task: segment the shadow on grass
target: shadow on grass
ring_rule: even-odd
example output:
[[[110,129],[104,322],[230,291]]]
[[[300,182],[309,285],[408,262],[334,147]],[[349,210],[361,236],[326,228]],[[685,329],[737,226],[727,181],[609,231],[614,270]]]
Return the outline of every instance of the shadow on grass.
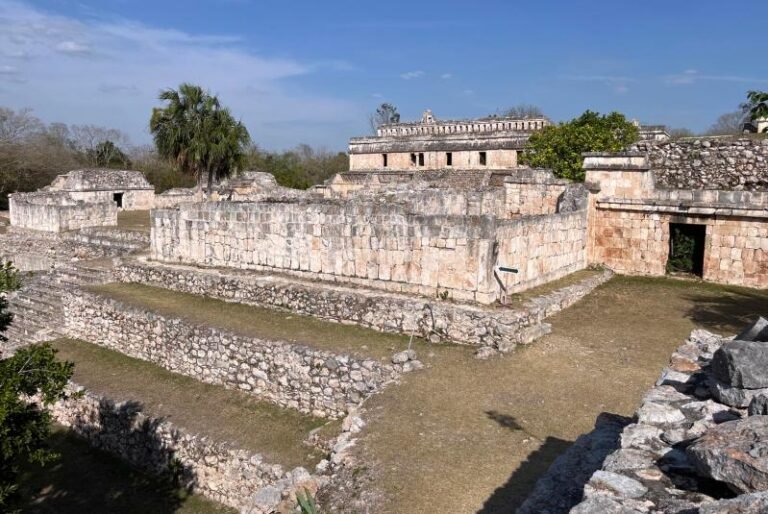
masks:
[[[717,293],[698,294],[685,296],[692,304],[686,315],[691,321],[708,329],[728,333],[738,333],[748,324],[754,321],[757,316],[768,316],[768,292],[736,288]]]
[[[23,471],[20,482],[20,510],[25,513],[64,514],[89,512],[130,513],[154,513],[163,514],[179,512],[200,513],[228,512],[219,506],[190,495],[188,489],[192,482],[192,475],[189,469],[181,467],[156,434],[157,421],[135,422],[142,406],[134,401],[116,405],[103,400],[99,406],[99,424],[82,420],[70,430],[57,426],[49,441],[52,449],[61,455],[60,459],[46,466],[28,465]],[[127,460],[116,457],[114,453],[122,453]],[[116,450],[128,446],[128,451],[120,452]],[[141,463],[142,470],[132,466]]]
[[[620,435],[624,427],[631,422],[630,418],[602,412],[598,417],[593,431],[580,437],[576,443],[553,437],[547,437],[537,449],[529,454],[527,458],[501,487],[497,488],[476,514],[510,514],[516,512],[531,494],[534,503],[533,510],[528,506],[526,512],[537,512],[542,508],[546,507],[547,512],[567,512],[582,499],[584,486],[595,471],[601,468],[606,457],[620,446]],[[502,426],[514,430],[524,430],[514,417],[490,411],[485,414]],[[533,490],[539,478],[547,481],[541,492]],[[562,454],[563,458],[556,466],[550,467]]]

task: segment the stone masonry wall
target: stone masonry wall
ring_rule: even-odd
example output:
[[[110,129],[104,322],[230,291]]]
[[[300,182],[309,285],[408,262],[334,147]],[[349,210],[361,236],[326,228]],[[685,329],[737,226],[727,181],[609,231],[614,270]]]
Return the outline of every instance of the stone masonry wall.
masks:
[[[67,392],[81,394],[58,402],[50,407],[54,420],[87,440],[91,445],[123,458],[131,464],[154,474],[170,473],[170,467],[180,471],[182,484],[211,499],[251,514],[266,514],[273,511],[278,502],[269,498],[279,499],[284,491],[302,490],[304,486],[313,489],[309,484],[314,478],[304,469],[300,467],[286,473],[280,465],[263,461],[261,455],[235,448],[227,444],[214,442],[204,437],[187,433],[166,420],[148,417],[132,402],[116,403],[83,390],[74,384],[70,384]]]
[[[502,224],[498,231],[498,249],[497,264],[518,269],[518,274],[500,273],[496,277],[504,286],[506,294],[519,292],[557,279],[586,267],[587,263],[586,257],[587,211],[578,211],[572,213],[525,217]]]
[[[434,295],[437,289],[449,291],[454,298],[491,303],[498,295],[491,274],[491,251],[495,237],[496,221],[490,217],[427,216],[408,214],[402,203],[382,204],[371,202],[264,203],[211,203],[181,206],[178,210],[153,211],[151,257],[159,261],[262,270],[283,270],[317,278],[357,283],[397,291]]]
[[[178,319],[169,318],[87,292],[73,291],[66,295],[63,303],[66,334],[122,353],[132,357],[152,362],[174,372],[190,376],[205,382],[242,390],[273,403],[322,417],[340,417],[366,397],[414,366],[411,362],[387,364],[374,360],[336,354],[286,342],[264,340],[232,334],[213,328],[196,326]]]
[[[708,138],[660,143],[637,143],[633,149],[647,153],[650,167],[653,172],[657,187],[671,189],[711,189],[761,191],[768,190],[768,138]]]
[[[72,199],[68,193],[17,193],[10,196],[10,213],[11,225],[15,227],[48,232],[60,232],[95,226],[112,226],[117,225],[117,205],[113,202],[91,203]]]
[[[557,214],[509,220],[488,216],[453,215],[460,210],[501,210],[500,196],[479,196],[473,204],[470,194],[458,194],[447,203],[436,193],[400,202],[389,202],[385,199],[345,202],[333,201],[274,203],[211,203],[181,206],[178,210],[153,210],[151,257],[157,261],[254,270],[278,270],[310,278],[344,282],[398,292],[413,293],[429,296],[446,292],[453,299],[492,303],[504,294],[494,275],[499,245],[505,261],[527,262],[524,280],[507,284],[507,291],[519,291],[526,287],[562,276],[585,265],[583,252],[575,251],[586,234],[585,217],[572,214]],[[451,214],[411,214],[410,209]],[[535,234],[546,234],[546,245],[538,245],[544,241]],[[483,198],[494,200],[484,204]]]
[[[755,287],[768,287],[768,222],[754,218],[736,217],[688,216],[658,212],[646,212],[626,206],[613,208],[597,208],[591,227],[590,261],[603,264],[620,273],[659,275],[665,274],[669,251],[669,223],[706,224],[703,278],[714,282]]]
[[[544,318],[570,305],[610,277],[610,273],[605,273],[560,291],[535,299],[519,308],[499,307],[486,307],[324,284],[271,275],[262,275],[234,270],[215,270],[128,260],[115,270],[117,278],[124,282],[136,282],[193,294],[205,295],[229,301],[273,308],[283,308],[296,313],[340,322],[357,324],[385,332],[412,334],[433,340],[445,340],[467,344],[493,347],[505,352],[517,344],[528,343],[546,331],[542,326]]]

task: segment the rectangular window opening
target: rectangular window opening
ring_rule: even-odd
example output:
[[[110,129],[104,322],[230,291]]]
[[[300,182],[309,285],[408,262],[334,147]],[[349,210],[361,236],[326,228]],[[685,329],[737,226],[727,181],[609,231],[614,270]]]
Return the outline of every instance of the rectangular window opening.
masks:
[[[420,166],[424,166],[425,164],[424,155],[423,153],[419,153],[418,158],[418,165]]]
[[[487,152],[479,152],[479,164],[483,166],[487,165]]]
[[[667,273],[672,274],[678,273],[695,275],[701,277],[703,276],[706,230],[706,225],[694,224],[669,223],[669,254],[667,264]]]
[[[123,207],[123,197],[124,193],[114,193],[113,196],[113,200],[117,205],[118,209]]]
[[[411,165],[415,166],[417,162],[417,158],[415,153],[411,153],[410,155]]]
[[[382,154],[383,163],[383,167],[388,167],[388,155],[386,154]]]
[[[453,164],[452,156],[452,152],[447,152],[446,155],[446,165],[448,166],[452,166]]]

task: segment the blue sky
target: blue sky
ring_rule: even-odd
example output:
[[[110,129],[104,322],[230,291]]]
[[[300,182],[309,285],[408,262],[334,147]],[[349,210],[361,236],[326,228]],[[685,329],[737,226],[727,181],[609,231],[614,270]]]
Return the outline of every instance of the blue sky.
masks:
[[[538,105],[554,120],[569,119],[588,109],[607,112],[615,109],[641,121],[704,130],[721,114],[735,109],[750,88],[768,90],[765,29],[768,7],[764,1],[617,1],[456,1],[450,0],[365,2],[339,1],[212,0],[202,1],[88,0],[0,1],[0,106],[29,107],[44,121],[101,125],[123,129],[136,144],[150,141],[146,124],[160,89],[191,80],[211,89],[246,123],[255,141],[265,148],[280,149],[304,143],[342,150],[350,136],[368,133],[367,114],[384,100],[396,104],[405,119],[416,119],[426,107],[442,118],[479,117],[520,102]]]

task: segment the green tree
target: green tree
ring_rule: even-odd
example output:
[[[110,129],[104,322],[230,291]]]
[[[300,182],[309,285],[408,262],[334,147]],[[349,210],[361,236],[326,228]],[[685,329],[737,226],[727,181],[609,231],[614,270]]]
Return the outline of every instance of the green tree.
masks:
[[[177,90],[169,89],[161,92],[159,99],[168,103],[163,108],[154,108],[150,121],[150,129],[159,154],[175,163],[182,172],[193,175],[201,188],[205,180],[210,190],[214,181],[218,181],[239,171],[245,162],[245,151],[251,139],[246,128],[240,121],[235,120],[228,109],[221,106],[217,97],[203,90],[200,86],[184,83]]]
[[[109,140],[106,140],[96,145],[93,150],[87,150],[89,160],[93,161],[98,167],[121,167],[126,168],[130,167],[131,163],[128,157],[116,144]]]
[[[398,123],[400,122],[400,115],[397,110],[397,107],[389,103],[382,103],[369,118],[369,122],[372,130],[375,134],[378,128],[384,125]]]
[[[15,290],[21,288],[21,279],[19,271],[10,261],[8,261],[0,265],[0,292],[6,292]]]
[[[5,511],[17,488],[17,482],[20,466],[27,461],[46,464],[58,456],[45,446],[50,435],[51,415],[44,407],[66,397],[65,386],[72,375],[73,363],[57,361],[55,357],[56,352],[48,343],[29,347],[18,350],[15,355],[0,361],[0,510]]]
[[[551,168],[558,177],[580,181],[584,180],[583,159],[582,154],[586,152],[617,152],[638,140],[638,128],[621,114],[616,112],[605,115],[586,110],[581,116],[570,121],[548,126],[531,135],[521,161],[533,167]]]
[[[747,102],[742,106],[746,113],[748,113],[752,120],[763,118],[768,118],[768,92],[752,90],[747,93]]]
[[[537,106],[530,104],[520,104],[507,108],[498,110],[498,116],[509,117],[517,119],[540,118],[545,116],[542,110]]]

